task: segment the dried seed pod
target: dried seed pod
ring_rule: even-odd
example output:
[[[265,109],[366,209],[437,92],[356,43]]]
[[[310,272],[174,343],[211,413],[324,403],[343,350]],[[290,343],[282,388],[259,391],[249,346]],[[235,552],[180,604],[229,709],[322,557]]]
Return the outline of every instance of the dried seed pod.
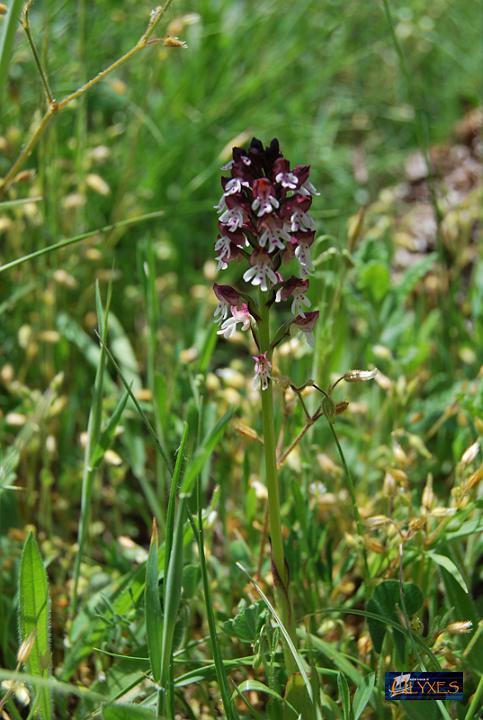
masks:
[[[362,370],[354,369],[356,370],[351,370],[344,374],[343,379],[347,382],[351,383],[358,382],[362,382],[369,381],[375,378],[378,373],[377,367],[369,371],[367,370]]]

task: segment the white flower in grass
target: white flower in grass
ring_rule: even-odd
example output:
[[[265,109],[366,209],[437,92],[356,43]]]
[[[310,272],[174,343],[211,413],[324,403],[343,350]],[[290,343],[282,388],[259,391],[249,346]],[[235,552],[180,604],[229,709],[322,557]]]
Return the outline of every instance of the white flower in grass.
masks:
[[[222,214],[219,219],[220,223],[226,226],[230,232],[236,232],[240,228],[242,228],[245,220],[244,212],[242,208],[236,206],[232,208],[227,208]]]
[[[287,243],[291,242],[291,237],[287,230],[279,219],[273,216],[269,216],[262,219],[258,225],[259,235],[258,240],[260,247],[265,248],[268,242],[268,252],[271,253],[277,249],[283,250]]]
[[[214,312],[213,318],[215,322],[220,323],[227,318],[232,306],[237,306],[242,303],[242,298],[236,289],[228,285],[222,285],[214,282],[213,289],[215,294],[219,302]]]
[[[298,188],[297,192],[302,195],[309,196],[320,196],[320,191],[319,193],[311,182],[307,180]]]
[[[306,276],[314,271],[314,266],[312,261],[311,254],[310,246],[302,242],[298,244],[295,250],[295,256],[299,262],[302,274],[302,275]]]
[[[293,326],[304,334],[307,340],[308,344],[312,347],[314,346],[314,328],[319,316],[319,311],[312,312],[308,312],[303,316],[298,316],[293,322]]]
[[[312,217],[306,212],[300,208],[296,208],[291,215],[289,224],[290,232],[305,231],[310,231],[315,230],[315,224]]]
[[[287,189],[293,190],[297,188],[298,182],[298,178],[294,173],[290,172],[279,172],[275,177],[275,182],[279,184],[283,187]]]
[[[252,357],[255,363],[255,374],[253,384],[256,390],[259,386],[262,391],[267,389],[272,376],[271,373],[272,367],[271,363],[268,359],[266,352]]]
[[[310,299],[305,296],[309,285],[309,281],[295,277],[292,277],[285,281],[277,291],[275,301],[277,302],[284,301],[292,297],[291,311],[294,316],[300,316],[305,319],[305,309],[311,305]]]
[[[222,335],[227,339],[233,336],[237,329],[237,325],[241,323],[241,330],[245,331],[249,330],[254,319],[249,312],[247,304],[243,303],[240,307],[235,306],[231,306],[231,316],[224,320],[217,334]]]
[[[215,243],[215,248],[217,264],[217,270],[224,269],[228,268],[228,262],[231,256],[231,240],[228,236],[220,235]]]
[[[256,250],[251,254],[250,259],[251,267],[244,273],[243,278],[246,282],[250,282],[252,285],[260,287],[263,292],[267,291],[270,285],[277,284],[278,280],[277,276],[272,267],[272,262],[270,256],[264,250]]]
[[[249,188],[250,186],[249,182],[237,177],[229,179],[224,183],[224,191],[223,195],[226,196],[237,194],[242,192],[243,187]]]

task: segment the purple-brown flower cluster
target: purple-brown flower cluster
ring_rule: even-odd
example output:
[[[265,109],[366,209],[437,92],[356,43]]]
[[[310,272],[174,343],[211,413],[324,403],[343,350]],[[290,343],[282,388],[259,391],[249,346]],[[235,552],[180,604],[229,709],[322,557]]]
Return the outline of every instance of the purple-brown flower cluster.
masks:
[[[237,147],[233,149],[232,160],[222,169],[230,171],[230,176],[221,178],[223,193],[216,208],[219,212],[218,228],[219,232],[215,245],[219,270],[226,269],[230,263],[244,259],[250,264],[243,275],[243,280],[267,293],[273,293],[274,302],[290,301],[294,326],[306,333],[310,342],[311,332],[318,317],[318,312],[307,312],[310,302],[306,295],[309,284],[307,277],[313,270],[310,250],[315,238],[315,224],[309,213],[313,197],[318,194],[309,180],[310,165],[298,165],[293,168],[280,151],[278,140],[274,139],[265,148],[259,139],[253,138],[247,150]],[[214,290],[219,302],[214,318],[221,323],[220,334],[230,338],[239,323],[246,331],[256,322],[250,311],[247,297],[230,286],[215,284]],[[300,273],[284,277],[281,271],[283,264],[296,258]]]

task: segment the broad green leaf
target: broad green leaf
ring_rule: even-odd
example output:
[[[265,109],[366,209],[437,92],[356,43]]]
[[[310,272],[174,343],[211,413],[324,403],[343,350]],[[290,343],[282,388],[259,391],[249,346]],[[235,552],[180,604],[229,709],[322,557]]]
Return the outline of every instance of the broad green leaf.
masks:
[[[294,673],[289,676],[284,695],[283,720],[315,720],[316,716],[316,711],[314,703],[309,696],[302,676],[298,673]]]
[[[186,513],[185,500],[180,500],[176,512],[174,527],[174,538],[168,565],[167,575],[165,579],[164,612],[162,635],[160,680],[160,684],[165,696],[172,691],[171,678],[171,669],[175,631],[180,602],[183,565],[183,544],[182,539],[184,518]]]
[[[366,290],[372,299],[377,302],[381,301],[385,296],[389,290],[391,281],[387,264],[379,261],[370,261],[362,267],[359,277],[359,285],[362,289]]]
[[[379,584],[367,604],[367,610],[395,621],[399,621],[398,608],[402,611],[401,590],[399,580],[386,580]],[[413,583],[403,583],[402,590],[405,608],[409,618],[420,609],[423,603],[423,595],[418,586]],[[380,654],[387,627],[386,624],[372,618],[368,618],[368,627],[375,650]],[[405,643],[404,634],[393,628],[394,640],[400,660],[404,662],[405,658]]]
[[[185,459],[184,455],[189,432],[189,426],[186,421],[184,424],[182,438],[177,452],[174,470],[172,474],[166,516],[165,539],[165,549],[164,576],[167,577],[168,571],[168,566],[170,558],[174,532],[174,524],[176,504],[176,499],[179,487],[183,464]]]
[[[19,587],[19,626],[21,643],[34,634],[34,642],[26,664],[30,674],[47,680],[50,675],[51,663],[49,633],[49,614],[50,610],[47,577],[38,545],[32,533],[29,533],[24,545],[20,564]],[[48,687],[43,687],[36,690],[36,702],[42,720],[51,720],[53,713],[51,693]]]
[[[425,554],[431,559],[439,566],[445,569],[451,575],[461,587],[465,593],[469,593],[468,588],[464,579],[455,563],[451,559],[444,555],[442,555],[433,551],[429,551]]]
[[[241,600],[238,611],[235,617],[227,621],[223,625],[223,629],[228,635],[236,637],[244,642],[254,643],[256,639],[260,621],[266,614],[265,606],[261,600],[253,604],[248,606],[245,600]]]
[[[163,621],[158,582],[159,571],[158,570],[158,535],[156,523],[154,520],[149,553],[146,566],[145,603],[146,633],[151,669],[154,680],[158,683],[160,679],[162,644],[162,625]]]
[[[369,675],[365,676],[362,682],[357,689],[354,695],[353,702],[353,708],[354,720],[358,720],[360,716],[370,700],[375,684],[375,673],[370,673]]]
[[[452,541],[470,535],[480,535],[483,531],[483,522],[477,517],[473,519],[465,522],[461,526],[454,530],[452,530],[450,525],[448,530],[445,534],[445,539],[448,541]]]

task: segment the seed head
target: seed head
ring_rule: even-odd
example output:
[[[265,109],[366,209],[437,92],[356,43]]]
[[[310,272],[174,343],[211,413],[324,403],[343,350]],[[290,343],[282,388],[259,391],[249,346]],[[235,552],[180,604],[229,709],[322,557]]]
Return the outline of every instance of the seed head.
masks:
[[[33,648],[35,642],[36,634],[35,629],[21,644],[17,653],[17,663],[22,665],[26,664],[29,658]]]

